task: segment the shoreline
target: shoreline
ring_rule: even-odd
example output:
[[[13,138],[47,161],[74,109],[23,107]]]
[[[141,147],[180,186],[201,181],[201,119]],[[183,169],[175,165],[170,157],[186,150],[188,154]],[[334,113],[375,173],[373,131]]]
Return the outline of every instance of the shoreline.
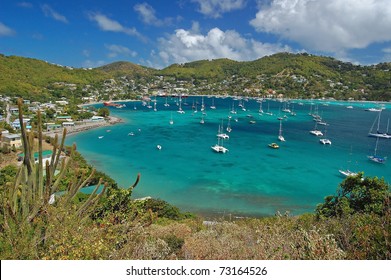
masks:
[[[74,127],[70,127],[66,128],[67,134],[66,132],[67,137],[69,135],[73,135],[87,131],[98,128],[103,127],[111,126],[119,123],[123,123],[124,122],[121,118],[113,116],[109,116],[108,119],[103,122],[92,123],[86,123],[78,125]],[[47,132],[43,132],[43,136],[50,137],[54,138],[56,134],[60,136],[61,138],[62,134],[64,128],[63,128],[56,130]]]

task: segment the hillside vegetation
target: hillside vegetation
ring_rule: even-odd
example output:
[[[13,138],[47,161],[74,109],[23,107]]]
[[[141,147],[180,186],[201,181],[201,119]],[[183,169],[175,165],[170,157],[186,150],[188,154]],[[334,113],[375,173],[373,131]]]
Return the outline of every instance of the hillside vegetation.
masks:
[[[104,87],[104,80],[113,79],[117,85],[121,85],[122,94],[144,94],[143,87],[158,89],[159,84],[163,87],[162,81],[166,81],[164,89],[173,88],[181,84],[188,83],[186,87],[192,92],[204,93],[213,90],[213,94],[244,94],[243,89],[252,89],[260,96],[265,95],[269,89],[277,90],[286,97],[297,98],[325,98],[391,101],[391,63],[386,63],[370,66],[362,66],[342,62],[330,57],[324,57],[304,54],[279,53],[274,55],[264,57],[254,61],[240,62],[227,59],[204,60],[191,62],[183,64],[173,64],[161,70],[149,68],[124,61],[112,63],[98,68],[90,69],[73,69],[52,64],[34,59],[0,55],[0,94],[6,94],[38,99],[63,96],[67,97],[76,91],[79,97],[87,95],[86,86],[99,92],[108,91]]]

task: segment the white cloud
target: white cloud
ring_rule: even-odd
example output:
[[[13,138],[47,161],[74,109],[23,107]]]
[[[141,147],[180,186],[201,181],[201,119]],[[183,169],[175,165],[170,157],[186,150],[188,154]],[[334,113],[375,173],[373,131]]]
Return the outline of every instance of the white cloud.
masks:
[[[365,48],[372,43],[390,41],[391,37],[390,26],[391,28],[391,6],[389,0],[330,0],[326,1],[320,0],[272,0],[269,5],[261,6],[255,18],[249,22],[257,31],[263,32],[267,32],[279,35],[284,38],[298,42],[303,46],[312,50],[328,52],[339,52],[348,49],[361,48]]]
[[[87,68],[95,68],[106,64],[107,63],[103,60],[94,61],[92,60],[86,60],[82,63],[82,67]]]
[[[193,0],[191,1],[197,3],[201,6],[199,8],[199,12],[209,17],[216,18],[221,17],[223,13],[230,12],[230,11],[244,8],[246,4],[246,0]]]
[[[391,54],[391,47],[387,48],[382,49],[382,52],[386,53]]]
[[[19,5],[17,6],[24,8],[33,8],[33,4],[28,2],[20,2],[16,4]]]
[[[166,18],[162,20],[156,17],[154,8],[150,5],[146,3],[141,3],[143,4],[137,4],[134,6],[134,10],[140,15],[143,22],[147,24],[157,26],[161,26],[171,24],[172,20],[172,18]]]
[[[107,49],[111,52],[108,55],[108,57],[113,58],[119,56],[117,55],[122,55],[130,57],[135,57],[137,56],[137,52],[133,51],[126,47],[119,45],[112,44],[110,45],[105,45],[106,49]]]
[[[56,20],[64,23],[68,23],[68,21],[66,17],[60,14],[51,8],[49,5],[45,4],[41,6],[41,8],[46,17],[50,17]]]
[[[89,19],[96,22],[101,30],[106,31],[124,33],[131,36],[135,36],[139,38],[144,41],[145,39],[137,30],[137,29],[133,27],[131,28],[125,27],[118,22],[109,18],[106,16],[102,14],[96,13],[93,13],[89,14]]]
[[[218,28],[213,28],[205,35],[199,33],[196,29],[191,30],[177,29],[175,33],[165,38],[159,38],[159,56],[165,65],[176,63],[183,63],[196,60],[223,58],[227,58],[239,61],[244,61],[253,60],[263,56],[285,51],[291,51],[290,47],[277,44],[264,43],[251,39],[246,39],[234,30],[223,31]],[[199,25],[194,24],[195,28]]]
[[[13,36],[15,33],[15,31],[9,27],[4,24],[0,22],[0,37],[5,36]]]

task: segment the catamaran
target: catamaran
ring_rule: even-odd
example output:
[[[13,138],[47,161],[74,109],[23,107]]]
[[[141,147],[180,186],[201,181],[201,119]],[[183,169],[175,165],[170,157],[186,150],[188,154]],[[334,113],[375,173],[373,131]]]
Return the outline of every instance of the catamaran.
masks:
[[[331,140],[327,139],[328,138],[323,138],[319,140],[320,143],[324,145],[329,145],[333,144],[331,142]],[[325,129],[325,131],[324,136],[326,137],[327,131],[327,129]]]
[[[310,134],[317,136],[323,136],[323,133],[319,130],[317,128],[317,123],[315,123],[315,127],[314,130],[312,130],[311,129]]]
[[[217,136],[219,138],[225,139],[229,139],[229,135],[228,135],[222,131],[224,131],[223,124],[223,120],[221,126],[219,126],[219,128]]]
[[[211,149],[216,152],[219,153],[225,153],[229,151],[228,149],[223,146],[223,143],[224,139],[219,137],[217,137],[217,144],[216,144],[213,146],[211,146]],[[220,130],[220,125],[219,127],[219,132]]]

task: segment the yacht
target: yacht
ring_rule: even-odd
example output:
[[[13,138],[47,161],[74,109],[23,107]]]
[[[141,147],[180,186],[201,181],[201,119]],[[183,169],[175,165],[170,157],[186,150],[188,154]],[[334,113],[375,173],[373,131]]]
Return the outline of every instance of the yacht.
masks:
[[[345,170],[339,170],[339,172],[340,174],[346,176],[344,177],[354,176],[358,175],[358,173],[350,171],[349,169]]]
[[[331,145],[332,144],[330,140],[328,139],[320,139],[319,142],[324,145]]]
[[[272,143],[268,144],[269,147],[274,149],[278,149],[279,147],[279,145],[275,143]]]
[[[317,123],[315,123],[315,127],[314,130],[312,130],[311,129],[310,134],[317,136],[323,136],[323,133],[319,130],[317,128]]]

